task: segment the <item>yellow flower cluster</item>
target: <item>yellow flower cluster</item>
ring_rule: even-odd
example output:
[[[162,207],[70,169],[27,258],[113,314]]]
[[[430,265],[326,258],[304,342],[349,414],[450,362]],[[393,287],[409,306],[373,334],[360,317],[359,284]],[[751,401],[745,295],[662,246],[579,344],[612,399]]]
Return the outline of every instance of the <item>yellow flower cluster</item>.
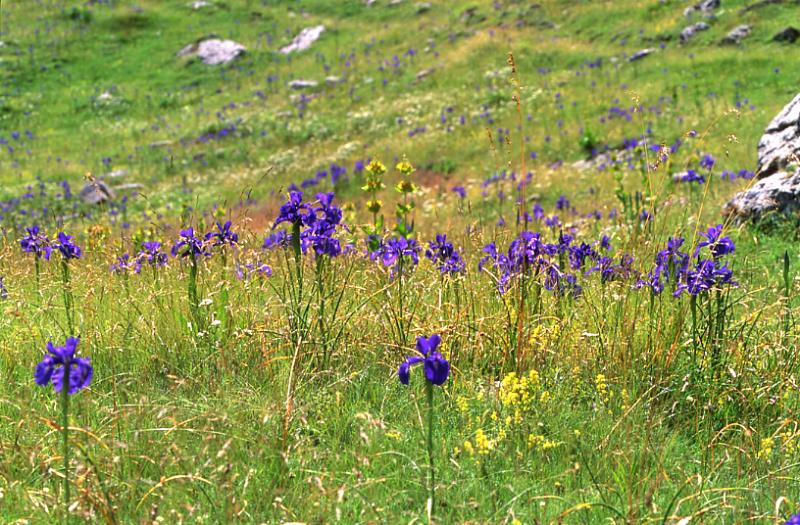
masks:
[[[513,415],[506,415],[505,422],[507,426],[521,423],[524,413],[532,410],[536,401],[544,405],[551,397],[549,391],[544,390],[539,373],[535,370],[531,370],[527,375],[521,377],[513,372],[506,375],[501,382],[498,394],[499,399],[503,408],[513,410]]]
[[[382,175],[387,172],[385,165],[380,161],[374,158],[365,168],[370,174],[378,176]]]
[[[406,176],[407,176],[414,172],[415,168],[407,161],[403,160],[396,165],[396,169],[401,173]]]
[[[560,445],[560,443],[553,440],[548,439],[543,435],[534,434],[530,434],[527,439],[528,449],[534,449],[539,452],[544,452],[548,450],[552,449]]]
[[[769,437],[767,438],[762,438],[760,442],[760,446],[756,456],[759,459],[769,461],[770,457],[772,456],[775,444],[775,438]]]
[[[613,396],[613,392],[610,388],[606,376],[603,374],[597,374],[595,378],[595,386],[597,394],[604,404],[608,404],[610,400]]]
[[[545,351],[561,336],[561,327],[557,324],[550,325],[538,324],[533,329],[529,339],[530,347],[541,352],[541,351]]]

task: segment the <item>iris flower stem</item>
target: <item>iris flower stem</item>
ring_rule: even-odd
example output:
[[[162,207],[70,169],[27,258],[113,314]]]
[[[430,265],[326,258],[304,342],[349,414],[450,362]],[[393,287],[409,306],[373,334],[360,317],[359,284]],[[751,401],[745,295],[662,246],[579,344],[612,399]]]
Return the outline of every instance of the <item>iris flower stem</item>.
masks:
[[[38,254],[39,253],[37,253],[34,258],[35,272],[35,277],[36,289],[37,293],[40,293],[40,258]]]
[[[69,268],[66,258],[62,262],[62,269],[63,299],[65,307],[65,311],[67,320],[68,331],[70,335],[74,334],[72,307],[72,298],[70,286],[70,279]]]
[[[200,322],[199,305],[197,290],[197,260],[195,255],[192,251],[190,254],[190,273],[188,283],[188,292],[191,312],[198,332],[201,330]]]
[[[435,474],[433,448],[434,411],[433,410],[433,396],[434,386],[430,381],[426,381],[426,392],[428,409],[427,418],[427,445],[429,464],[429,511],[431,516],[433,515],[435,500]]]
[[[692,295],[690,300],[690,304],[692,320],[692,336],[693,354],[694,366],[697,367],[697,304],[697,300],[696,296]]]
[[[316,275],[318,299],[319,303],[318,324],[321,340],[322,338],[323,360],[323,366],[327,366],[328,356],[328,338],[325,329],[325,321],[324,317],[325,305],[325,301],[323,281],[323,265],[324,263],[323,256],[317,254],[316,263]]]
[[[61,393],[62,429],[63,466],[64,470],[62,483],[64,496],[64,523],[68,524],[70,520],[69,512],[70,498],[69,469],[69,448],[68,444],[69,436],[68,420],[69,398],[69,375],[70,371],[68,366],[64,366],[64,377],[62,382]]]

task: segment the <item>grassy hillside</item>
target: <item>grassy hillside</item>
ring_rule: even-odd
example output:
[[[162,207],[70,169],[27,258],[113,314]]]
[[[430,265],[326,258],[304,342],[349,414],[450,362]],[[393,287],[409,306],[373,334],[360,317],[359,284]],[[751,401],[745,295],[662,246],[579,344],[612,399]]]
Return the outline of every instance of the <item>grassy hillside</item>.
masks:
[[[0,523],[343,523],[600,524],[775,523],[800,511],[800,389],[798,385],[797,218],[770,216],[758,224],[736,224],[720,210],[729,197],[753,183],[758,140],[770,119],[798,93],[797,45],[773,42],[773,35],[799,21],[796,1],[724,0],[711,18],[683,13],[692,3],[678,0],[469,1],[212,0],[196,10],[188,0],[6,0],[0,8],[0,371]],[[80,336],[79,350],[95,367],[90,385],[70,398],[67,470],[62,449],[62,397],[31,378],[49,340],[61,346],[68,336]],[[332,240],[342,251],[331,256],[328,233],[304,232],[302,250],[286,238],[316,223],[282,224],[288,190],[302,190],[316,217],[334,215],[318,192],[336,193]],[[415,367],[408,387],[398,382],[398,366],[415,352],[416,338],[441,333],[439,351],[452,367],[445,383],[433,387]],[[176,53],[211,35],[241,43],[247,52],[229,65],[209,66]],[[310,49],[285,56],[278,51],[304,28],[320,24],[327,28]],[[82,203],[77,194],[93,178],[117,188],[115,198],[100,205]],[[175,245],[189,226],[204,235],[194,256]],[[33,224],[41,226],[50,258],[25,248]],[[435,235],[444,233],[459,255],[442,269]],[[753,31],[740,45],[720,45],[723,36],[743,23]],[[66,231],[83,250],[79,258],[66,257],[56,234]],[[711,27],[682,44],[680,31],[701,20]],[[428,506],[430,461],[435,464],[435,504]],[[704,178],[702,183],[673,180],[687,169]],[[63,472],[70,471],[68,510],[64,510]],[[218,243],[227,219],[238,236]],[[365,168],[378,159],[389,168],[384,176]],[[314,80],[317,87],[294,89],[294,80]],[[148,242],[162,243],[147,259]]]

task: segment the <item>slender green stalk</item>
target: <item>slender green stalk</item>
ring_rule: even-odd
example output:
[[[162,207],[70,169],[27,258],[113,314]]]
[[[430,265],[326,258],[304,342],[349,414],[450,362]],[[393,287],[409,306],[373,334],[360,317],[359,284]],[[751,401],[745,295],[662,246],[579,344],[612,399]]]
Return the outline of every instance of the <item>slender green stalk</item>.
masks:
[[[692,335],[693,357],[694,365],[696,369],[697,363],[698,348],[697,323],[697,300],[696,296],[692,295],[690,300],[690,304],[692,320]]]
[[[316,260],[316,274],[318,301],[319,305],[318,318],[318,327],[323,353],[322,367],[327,366],[328,356],[328,335],[325,328],[325,301],[323,279],[323,270],[324,260],[322,255],[317,255]]]
[[[72,306],[72,296],[70,284],[70,276],[68,263],[65,258],[62,262],[62,291],[65,308],[68,330],[69,335],[74,335],[74,330]]]
[[[65,367],[65,376],[63,379],[61,392],[62,440],[63,469],[64,469],[62,482],[64,498],[64,523],[68,524],[70,520],[69,512],[70,500],[69,467],[69,434],[68,421],[69,399],[69,370]]]
[[[427,418],[427,447],[429,463],[429,502],[428,506],[430,514],[433,515],[435,503],[435,472],[434,463],[433,440],[434,421],[433,400],[433,385],[430,381],[426,381],[427,409],[428,409]]]
[[[198,294],[197,289],[197,274],[198,272],[196,255],[191,251],[189,255],[190,263],[190,271],[188,283],[188,291],[191,313],[196,325],[195,328],[198,333],[201,329]]]

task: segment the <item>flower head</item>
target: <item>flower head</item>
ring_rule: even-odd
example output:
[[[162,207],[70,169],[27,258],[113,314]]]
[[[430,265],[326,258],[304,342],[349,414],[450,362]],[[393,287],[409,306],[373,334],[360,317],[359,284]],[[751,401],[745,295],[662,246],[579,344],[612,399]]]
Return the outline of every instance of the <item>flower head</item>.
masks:
[[[171,252],[173,257],[180,255],[181,257],[202,255],[207,256],[212,255],[205,248],[202,240],[196,236],[192,227],[180,231],[179,239],[173,246]]]
[[[156,241],[146,241],[142,243],[142,249],[137,256],[137,265],[136,272],[139,273],[142,263],[146,262],[153,267],[162,267],[166,265],[167,261],[167,254],[161,250],[161,243]]]
[[[439,334],[434,334],[427,338],[421,336],[417,338],[416,345],[416,350],[421,355],[410,356],[401,364],[398,370],[398,377],[401,383],[405,385],[409,383],[411,367],[421,363],[423,364],[426,380],[435,385],[441,385],[447,380],[450,370],[450,363],[436,350],[441,340]]]
[[[20,244],[23,251],[27,253],[33,253],[38,258],[42,257],[46,259],[50,257],[52,250],[51,244],[48,238],[44,235],[40,233],[40,229],[38,225],[34,225],[31,227],[26,229],[27,235],[20,240]]]
[[[93,370],[88,358],[75,357],[76,349],[80,339],[76,337],[68,337],[64,346],[57,347],[50,341],[47,345],[47,352],[42,360],[36,367],[34,377],[37,385],[44,386],[51,382],[56,392],[61,392],[66,380],[68,394],[71,395],[88,386],[92,378]]]
[[[735,243],[727,236],[722,237],[723,231],[723,224],[718,224],[715,226],[709,227],[707,232],[699,234],[706,239],[698,244],[694,254],[695,258],[703,247],[708,247],[711,252],[714,259],[718,259],[723,256],[735,252]]]
[[[447,239],[445,234],[437,234],[435,241],[430,241],[429,246],[424,255],[435,264],[442,274],[455,274],[464,272],[466,267],[465,263],[459,253],[452,244]]]
[[[303,225],[308,218],[309,205],[303,202],[303,193],[300,191],[291,191],[287,202],[280,207],[279,214],[273,227],[283,222],[287,222],[293,225]]]
[[[205,241],[211,241],[211,246],[236,246],[238,243],[238,234],[237,234],[231,230],[231,221],[227,221],[223,224],[217,221],[215,231],[210,232],[205,235]]]
[[[76,259],[80,258],[82,254],[81,248],[74,243],[71,236],[67,235],[63,232],[60,232],[57,237],[57,241],[53,246],[60,252],[65,260]]]

